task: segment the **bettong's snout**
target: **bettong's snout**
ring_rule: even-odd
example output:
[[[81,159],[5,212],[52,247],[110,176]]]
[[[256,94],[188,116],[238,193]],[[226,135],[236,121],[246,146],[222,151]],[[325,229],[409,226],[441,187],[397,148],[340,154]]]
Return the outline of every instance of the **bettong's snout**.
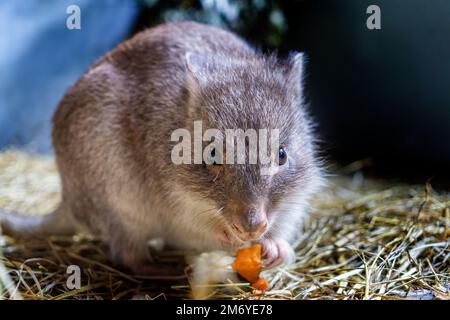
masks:
[[[268,221],[266,211],[262,208],[258,208],[252,207],[248,208],[244,208],[241,212],[236,212],[233,216],[232,221],[232,225],[233,229],[238,237],[244,241],[257,240],[267,231],[268,227]]]

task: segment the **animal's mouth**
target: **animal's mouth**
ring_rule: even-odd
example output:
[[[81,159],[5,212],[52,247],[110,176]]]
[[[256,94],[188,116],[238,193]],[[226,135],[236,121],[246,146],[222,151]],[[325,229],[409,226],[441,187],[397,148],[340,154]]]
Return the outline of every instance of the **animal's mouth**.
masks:
[[[232,226],[228,225],[228,229],[229,229],[231,234],[241,242],[243,243],[244,242],[252,240],[257,240],[255,239],[249,239],[245,237],[242,236],[242,234],[236,225],[232,224],[230,225]]]
[[[251,236],[247,234],[243,234],[238,227],[233,224],[227,223],[223,226],[219,228],[221,229],[216,231],[218,232],[217,236],[221,245],[225,248],[236,248],[241,247],[244,243],[252,241],[257,241],[263,238],[265,233],[260,234],[256,237]]]
[[[242,246],[242,244],[247,241],[243,239],[242,239],[237,232],[233,231],[232,227],[227,224],[219,229],[221,230],[216,231],[218,232],[217,237],[222,247],[229,249],[230,248],[236,248]]]
[[[244,235],[240,232],[240,231],[238,227],[234,224],[230,225],[232,226],[228,226],[231,231],[232,234],[238,239],[242,242],[244,242],[252,240],[257,240],[255,239],[250,239],[242,236]]]

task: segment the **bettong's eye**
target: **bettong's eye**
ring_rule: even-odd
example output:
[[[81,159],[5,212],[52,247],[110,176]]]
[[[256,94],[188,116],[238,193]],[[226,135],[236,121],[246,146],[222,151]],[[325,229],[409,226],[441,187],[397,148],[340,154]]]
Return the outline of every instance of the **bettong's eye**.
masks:
[[[286,150],[285,151],[284,147],[280,147],[278,153],[278,163],[280,166],[285,164],[287,162],[288,156]]]
[[[216,162],[216,149],[214,148],[212,149],[211,149],[209,157],[210,157],[210,163],[213,165],[218,165],[220,164]]]
[[[212,159],[214,159],[216,155],[216,150],[217,149],[213,148],[210,153],[211,160]],[[212,164],[215,165],[217,165],[216,161],[214,160]]]

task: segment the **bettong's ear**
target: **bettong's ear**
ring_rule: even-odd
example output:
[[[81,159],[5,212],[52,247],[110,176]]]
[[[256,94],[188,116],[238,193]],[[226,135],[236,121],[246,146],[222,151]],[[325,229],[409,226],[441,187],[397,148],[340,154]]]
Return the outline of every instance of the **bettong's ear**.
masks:
[[[202,85],[207,83],[206,75],[207,67],[207,63],[204,57],[197,53],[191,52],[187,52],[184,57],[184,61],[186,72],[186,84],[189,94],[188,108],[188,112],[189,116],[198,120],[199,115],[202,111],[202,108],[198,108],[201,103],[201,91]]]
[[[196,53],[192,52],[187,52],[185,55],[185,65],[187,70],[191,73],[195,75],[199,70],[200,69],[202,64],[202,60],[200,56]]]
[[[288,87],[292,92],[296,94],[300,97],[302,96],[303,87],[304,67],[305,59],[303,53],[294,52],[289,55],[288,61],[288,66],[286,74]]]
[[[187,52],[185,55],[185,66],[187,71],[188,77],[200,84],[206,81],[206,73],[208,65],[206,59],[202,56],[197,53],[193,52]]]

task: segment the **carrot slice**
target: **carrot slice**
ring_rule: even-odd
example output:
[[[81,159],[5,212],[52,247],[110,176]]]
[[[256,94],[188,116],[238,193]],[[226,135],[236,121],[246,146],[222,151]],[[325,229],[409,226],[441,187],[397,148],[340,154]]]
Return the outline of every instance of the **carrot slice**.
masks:
[[[245,279],[251,283],[253,288],[265,292],[269,287],[268,282],[263,278],[259,276],[261,269],[261,244],[256,244],[250,247],[237,250],[236,258],[232,265],[233,269]]]
[[[237,250],[236,258],[232,265],[233,269],[245,279],[251,283],[253,283],[257,281],[259,277],[259,273],[261,272],[261,244],[256,244],[250,247]]]
[[[258,280],[252,283],[252,287],[256,289],[264,292],[265,291],[269,288],[269,284],[268,284],[267,280],[261,277]]]

